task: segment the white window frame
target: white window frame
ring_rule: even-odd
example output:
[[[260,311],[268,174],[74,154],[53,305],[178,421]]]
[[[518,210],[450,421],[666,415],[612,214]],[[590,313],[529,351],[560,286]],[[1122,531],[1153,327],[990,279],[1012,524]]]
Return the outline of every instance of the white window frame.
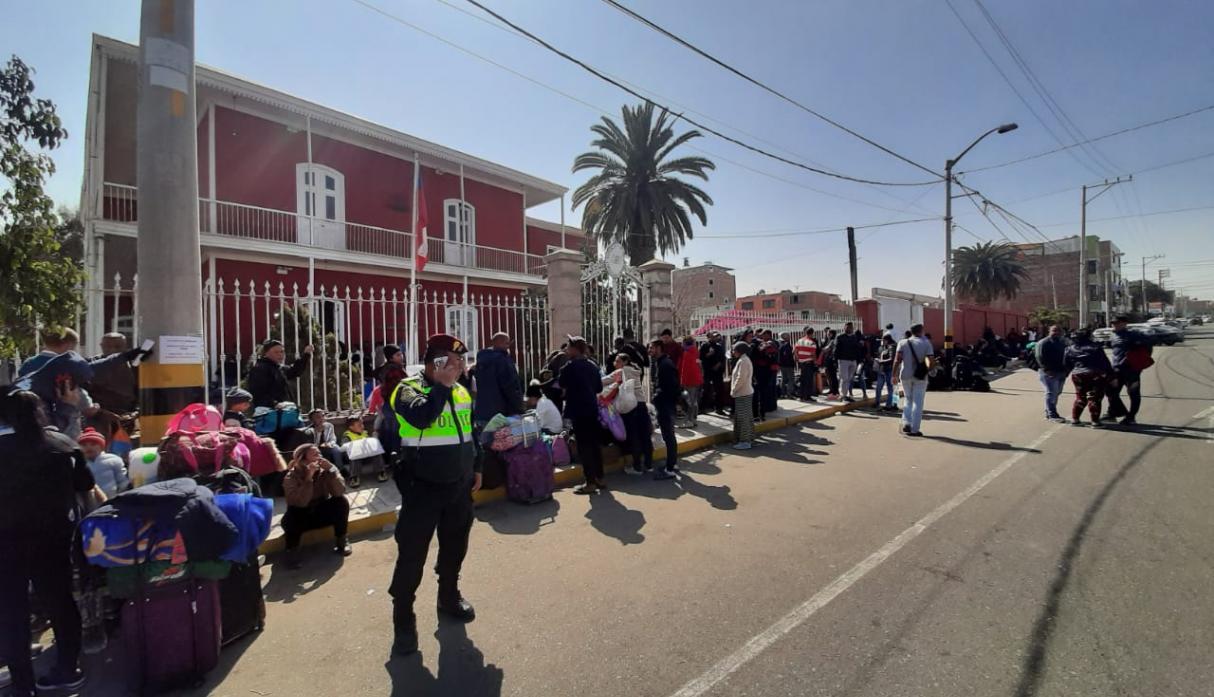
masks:
[[[299,222],[298,237],[300,242],[330,249],[346,249],[345,230],[345,203],[346,195],[344,175],[333,168],[315,163],[300,162],[296,166],[297,212]],[[322,177],[333,178],[334,218],[319,214],[322,205],[318,205],[318,198],[323,204],[328,190],[317,186],[317,182],[323,181]]]
[[[447,333],[461,340],[465,345],[470,347],[474,350],[481,345],[479,339],[479,313],[476,307],[469,305],[450,305],[445,308],[444,319]]]
[[[463,202],[464,219],[457,224],[461,201],[460,199],[447,199],[443,201],[444,223],[443,229],[444,249],[443,263],[458,266],[475,266],[476,224],[476,207],[465,201]]]

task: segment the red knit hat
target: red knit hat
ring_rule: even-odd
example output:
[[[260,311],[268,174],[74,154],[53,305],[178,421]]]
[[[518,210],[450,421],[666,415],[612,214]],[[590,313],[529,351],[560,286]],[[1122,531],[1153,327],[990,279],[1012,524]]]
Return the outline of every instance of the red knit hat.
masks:
[[[91,427],[85,428],[78,438],[78,444],[82,445],[86,443],[92,442],[104,447],[106,444],[106,440],[104,436],[95,429]]]

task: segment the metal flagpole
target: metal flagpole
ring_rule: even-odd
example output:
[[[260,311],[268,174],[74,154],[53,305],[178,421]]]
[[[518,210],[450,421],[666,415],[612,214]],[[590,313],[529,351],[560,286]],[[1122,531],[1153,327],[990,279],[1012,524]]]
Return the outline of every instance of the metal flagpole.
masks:
[[[465,232],[465,225],[470,225],[471,221],[468,219],[465,195],[465,186],[464,167],[461,162],[459,170],[460,198],[460,210],[457,219],[457,239],[467,240],[468,236]],[[460,322],[461,331],[468,335],[470,327],[465,327],[468,302],[468,276],[465,270],[463,277],[463,301],[464,308],[460,313],[466,316]],[[461,242],[464,246],[461,255],[462,264],[465,269],[471,252],[470,245],[465,242]],[[458,337],[465,342],[469,341],[469,336]]]
[[[414,156],[412,200],[411,239],[412,248],[411,252],[409,310],[409,348],[410,364],[417,364],[420,359],[418,352],[417,303],[417,286],[416,279],[418,240],[417,236],[419,232],[417,228],[420,167],[418,155],[415,151]]]

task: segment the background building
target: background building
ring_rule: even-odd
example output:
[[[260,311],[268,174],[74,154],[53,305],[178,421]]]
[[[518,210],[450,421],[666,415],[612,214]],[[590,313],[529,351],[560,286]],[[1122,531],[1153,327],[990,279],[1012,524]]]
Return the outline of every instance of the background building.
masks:
[[[772,294],[761,290],[757,294],[736,298],[735,309],[759,312],[791,312],[810,313],[803,315],[807,318],[816,315],[849,315],[853,313],[853,307],[836,294],[817,291],[799,291],[783,290]]]
[[[690,319],[695,310],[706,308],[732,307],[736,296],[736,282],[731,269],[708,262],[694,266],[688,265],[684,259],[684,267],[676,268],[672,273],[672,299],[676,333],[686,333],[691,330]]]
[[[1080,241],[1078,235],[1066,238],[1038,243],[1027,243],[1014,245],[1020,252],[1020,260],[1030,275],[1022,282],[1020,294],[1012,300],[1000,298],[989,303],[990,308],[1027,313],[1039,307],[1061,310],[1071,316],[1071,327],[1078,324],[1078,305],[1080,294]],[[1121,272],[1122,252],[1114,243],[1089,234],[1086,239],[1087,245],[1086,293],[1089,321],[1100,326],[1106,325],[1109,314],[1129,309],[1124,280]],[[961,302],[971,301],[962,297]]]

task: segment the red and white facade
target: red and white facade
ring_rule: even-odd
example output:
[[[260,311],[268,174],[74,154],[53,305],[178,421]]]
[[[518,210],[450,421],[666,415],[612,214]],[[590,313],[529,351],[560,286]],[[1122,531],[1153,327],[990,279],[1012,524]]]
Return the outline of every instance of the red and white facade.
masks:
[[[581,249],[585,239],[579,230],[530,218],[527,209],[564,198],[563,186],[309,102],[213,69],[196,67],[199,219],[203,282],[211,291],[208,317],[213,353],[249,355],[249,346],[273,331],[268,303],[264,318],[255,310],[238,326],[231,310],[221,314],[214,298],[221,282],[227,294],[236,283],[256,293],[317,295],[366,293],[405,296],[411,267],[414,166],[418,162],[428,220],[428,263],[418,277],[422,295],[477,316],[477,298],[518,298],[544,291],[544,255],[555,248]],[[136,270],[137,211],[135,128],[138,47],[94,35],[87,118],[86,161],[81,210],[86,229],[87,317],[105,319],[85,326],[89,349],[95,347],[102,333],[116,327],[134,334],[135,294],[128,291]],[[373,341],[352,317],[338,318],[336,331],[352,345],[404,342],[402,317],[370,318],[384,330]],[[461,311],[435,307],[436,321],[427,328],[444,332]],[[497,330],[486,317],[472,333]]]

